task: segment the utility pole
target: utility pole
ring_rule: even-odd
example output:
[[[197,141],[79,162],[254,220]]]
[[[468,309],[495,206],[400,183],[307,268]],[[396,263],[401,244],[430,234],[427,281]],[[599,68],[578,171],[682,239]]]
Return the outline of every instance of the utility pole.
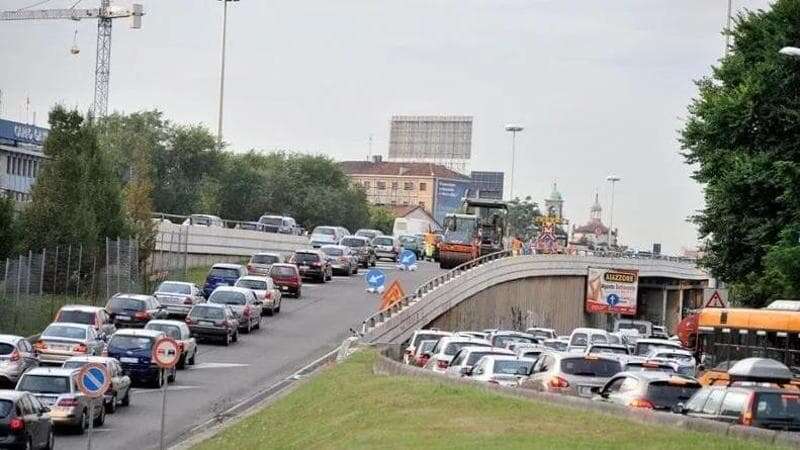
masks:
[[[225,72],[226,52],[227,15],[228,8],[227,3],[233,1],[240,1],[238,0],[221,0],[223,3],[222,39],[221,58],[220,86],[219,95],[218,129],[217,138],[218,149],[221,149],[223,142],[223,117],[224,95]]]
[[[730,48],[730,41],[731,37],[730,32],[732,21],[732,0],[728,0],[727,6],[726,29],[726,39],[725,44],[724,55],[727,56],[729,52]]]
[[[620,181],[622,179],[618,176],[614,175],[609,175],[605,180],[611,183],[611,197],[610,214],[608,232],[607,242],[609,251],[611,249],[612,241],[613,218],[614,208],[614,202],[615,186],[616,182]]]
[[[524,129],[521,125],[509,124],[505,126],[505,130],[512,133],[512,159],[511,163],[510,184],[510,194],[509,199],[512,200],[514,199],[514,183],[515,161],[516,134]]]

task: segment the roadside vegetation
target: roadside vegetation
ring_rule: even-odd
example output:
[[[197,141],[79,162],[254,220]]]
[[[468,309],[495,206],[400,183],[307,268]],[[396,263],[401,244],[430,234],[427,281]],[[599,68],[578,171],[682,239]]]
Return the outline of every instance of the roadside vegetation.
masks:
[[[372,367],[376,354],[370,350],[356,353],[346,362],[324,372],[274,404],[230,427],[213,438],[196,446],[195,450],[228,450],[308,448],[351,449],[365,448],[522,449],[740,449],[754,450],[771,447],[745,441],[670,428],[638,424],[595,413],[507,397],[470,386],[462,386],[421,378],[373,375]]]

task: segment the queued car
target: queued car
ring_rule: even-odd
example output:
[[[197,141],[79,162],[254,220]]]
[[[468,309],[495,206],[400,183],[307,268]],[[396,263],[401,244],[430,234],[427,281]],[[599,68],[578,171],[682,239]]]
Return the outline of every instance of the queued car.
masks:
[[[557,337],[555,330],[550,328],[537,327],[527,328],[526,333],[527,333],[539,338],[544,339],[553,339]]]
[[[338,245],[324,245],[320,247],[320,251],[325,254],[326,258],[331,265],[331,269],[334,274],[340,274],[346,276],[350,276],[358,273],[359,266],[357,256],[352,253],[349,247]]]
[[[272,215],[264,215],[259,218],[259,223],[263,225],[263,230],[267,232],[294,235],[300,235],[300,230],[294,218],[286,216]]]
[[[302,278],[299,269],[295,264],[281,263],[280,264],[276,263],[271,268],[269,275],[277,289],[279,289],[282,293],[285,292],[294,295],[295,298],[300,298],[302,293]]]
[[[413,354],[407,358],[403,357],[407,362],[405,363],[418,367],[424,367],[430,357],[432,351],[439,339],[432,339],[430,340],[425,340],[419,341]]]
[[[93,402],[78,390],[76,380],[78,370],[61,368],[44,368],[40,367],[25,373],[20,379],[16,387],[16,391],[32,393],[44,406],[50,409],[49,414],[53,424],[57,427],[70,427],[79,434],[83,434],[89,427],[89,421],[93,421],[93,426],[102,426],[105,421],[106,413],[105,408],[101,402]]]
[[[354,236],[358,237],[362,237],[367,239],[371,242],[375,237],[380,236],[384,234],[382,231],[374,229],[360,229],[355,232]]]
[[[46,327],[33,347],[38,355],[40,364],[59,365],[71,357],[86,355],[101,355],[105,344],[96,331],[91,325],[69,323],[52,323]]]
[[[321,283],[331,280],[333,276],[332,271],[332,267],[330,263],[322,252],[317,250],[296,250],[290,261],[297,266],[301,277],[314,279]]]
[[[202,214],[193,214],[183,221],[182,225],[202,226],[211,227],[224,228],[225,226],[224,221],[220,217],[212,215]]]
[[[569,339],[552,338],[550,339],[546,339],[540,344],[544,347],[551,349],[555,351],[564,352],[568,350],[569,344]]]
[[[623,371],[630,372],[634,372],[645,371],[652,372],[656,371],[671,374],[678,374],[678,366],[675,362],[662,359],[654,359],[643,357],[631,356],[626,358],[623,364]]]
[[[117,328],[143,328],[147,322],[155,318],[167,317],[168,313],[162,307],[158,300],[153,295],[129,294],[122,294],[118,293],[113,296],[106,305],[106,309]]]
[[[414,253],[417,259],[422,259],[423,251],[423,242],[421,238],[415,235],[398,235],[398,241],[402,249],[408,250]]]
[[[352,253],[357,257],[359,265],[364,268],[375,267],[377,258],[376,258],[375,252],[370,243],[371,241],[367,237],[359,236],[349,236],[341,239],[339,245],[350,247]]]
[[[260,252],[252,255],[247,263],[246,267],[248,275],[252,275],[269,276],[272,265],[274,264],[283,262],[283,259],[281,255],[277,253],[267,252]]]
[[[476,362],[469,375],[471,379],[475,380],[503,386],[512,387],[517,386],[521,380],[527,378],[532,367],[537,361],[533,359],[523,358],[519,358],[513,355],[509,356],[505,355],[489,355],[481,358]]]
[[[440,339],[437,344],[431,352],[431,355],[424,368],[440,373],[445,373],[451,362],[454,356],[462,347],[469,346],[492,347],[489,341],[481,339],[451,336],[445,336]]]
[[[520,343],[539,344],[540,339],[530,334],[513,331],[498,330],[489,334],[487,338],[492,345],[496,347],[504,348],[511,343]]]
[[[616,344],[597,343],[595,344],[591,344],[586,348],[585,353],[590,354],[618,355],[630,355],[629,349],[626,345]]]
[[[551,351],[547,348],[542,346],[517,346],[514,351],[517,357],[524,358],[528,358],[537,360],[544,353]]]
[[[239,329],[245,333],[249,333],[254,329],[260,329],[262,318],[263,305],[262,301],[258,299],[253,291],[246,288],[237,287],[219,286],[211,295],[208,299],[208,303],[226,305],[234,312],[238,321]]]
[[[678,404],[682,404],[689,400],[701,387],[700,383],[694,378],[655,371],[642,371],[640,372],[622,372],[611,377],[595,398],[597,400],[634,408],[640,408],[670,411]]]
[[[194,283],[177,281],[163,281],[156,289],[153,295],[169,316],[184,318],[195,304],[204,302],[205,300],[201,291]]]
[[[597,355],[589,355],[566,352],[549,352],[541,355],[532,370],[530,377],[520,383],[521,387],[542,391],[559,393],[590,398],[599,391],[612,376],[620,372],[622,368],[620,361],[616,358]]]
[[[21,336],[9,335],[0,335],[0,388],[5,387],[14,388],[21,375],[30,370],[39,366],[39,360],[32,346],[28,340]]]
[[[238,222],[234,228],[240,230],[252,231],[265,232],[264,225],[258,222],[247,221],[245,222]]]
[[[38,449],[51,450],[55,449],[54,425],[50,415],[50,409],[39,401],[36,397],[27,392],[8,390],[0,390],[0,448]]]
[[[169,337],[177,341],[180,352],[181,352],[179,360],[176,366],[177,369],[183,369],[188,365],[195,365],[198,348],[195,338],[191,336],[191,332],[188,325],[184,321],[168,320],[152,320],[145,327],[146,330],[154,330],[163,332]]]
[[[93,326],[101,336],[110,336],[117,330],[111,317],[105,308],[96,306],[82,305],[64,305],[59,310],[55,317],[54,322],[61,322],[85,324]]]
[[[454,355],[452,360],[445,372],[448,375],[458,377],[471,375],[473,367],[482,357],[490,355],[515,356],[514,352],[501,348],[494,347],[470,346],[463,347]]]
[[[443,337],[452,335],[452,333],[445,331],[419,329],[421,330],[415,330],[410,339],[409,344],[405,349],[403,357],[404,363],[408,364],[411,356],[416,353],[416,348],[422,340],[432,340],[437,341]]]
[[[192,336],[198,339],[220,339],[226,347],[232,342],[237,342],[239,334],[239,323],[234,312],[226,305],[208,303],[195,306],[187,316],[185,320],[190,330]]]
[[[346,236],[345,230],[340,227],[332,226],[317,226],[312,231],[309,239],[313,247],[317,248],[323,245],[329,245],[338,243],[342,238]]]
[[[396,261],[400,252],[400,247],[398,241],[392,236],[381,235],[376,237],[372,240],[372,245],[374,249],[377,259],[388,259],[392,261]]]
[[[609,333],[604,330],[595,328],[576,328],[571,332],[569,339],[569,345],[567,351],[583,353],[590,344],[601,343],[609,343]]]
[[[653,351],[662,349],[673,350],[682,350],[683,348],[679,342],[665,339],[640,339],[636,341],[634,355],[641,356],[649,356]]]
[[[678,368],[678,373],[685,375],[692,376],[696,376],[696,362],[693,354],[691,351],[678,349],[669,349],[662,348],[652,351],[647,357],[657,360],[664,360],[671,361],[677,364]]]
[[[68,369],[79,369],[89,363],[96,364],[101,364],[105,366],[110,376],[110,385],[104,396],[104,405],[107,413],[111,414],[115,413],[118,405],[126,407],[130,405],[131,386],[132,384],[130,377],[124,374],[122,367],[118,360],[110,357],[94,356],[81,356],[77,357],[73,357],[64,362],[62,367]]]
[[[749,385],[751,386],[711,386],[700,389],[685,405],[681,404],[674,406],[673,412],[701,418],[748,426],[795,432],[800,431],[800,392],[769,386]]]
[[[281,292],[276,288],[273,280],[268,276],[254,276],[248,275],[237,280],[235,287],[250,289],[255,295],[258,300],[262,302],[262,314],[270,316],[274,314],[280,313],[282,298]]]
[[[206,277],[204,285],[202,289],[204,297],[208,298],[215,289],[220,286],[233,286],[238,279],[247,275],[247,271],[245,267],[239,264],[219,263],[213,265]]]
[[[165,381],[174,383],[176,375],[176,369],[161,369],[152,358],[152,349],[155,342],[165,336],[165,332],[149,329],[124,329],[116,332],[109,341],[107,347],[108,356],[116,359],[120,362],[124,374],[128,375],[134,383],[141,383],[156,388],[162,387]]]

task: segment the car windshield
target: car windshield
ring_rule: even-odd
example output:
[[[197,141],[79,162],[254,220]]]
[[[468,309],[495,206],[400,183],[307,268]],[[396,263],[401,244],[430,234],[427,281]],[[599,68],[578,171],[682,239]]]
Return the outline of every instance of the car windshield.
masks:
[[[280,262],[280,258],[276,255],[253,255],[251,258],[251,263],[258,264],[264,264],[269,265]]]
[[[685,364],[689,364],[694,362],[694,357],[690,355],[675,353],[663,352],[658,354],[657,352],[656,357],[668,359],[677,361]]]
[[[436,343],[436,341],[430,340],[426,340],[419,343],[420,347],[418,351],[417,352],[418,354],[422,354],[430,351],[435,347]]]
[[[679,383],[664,381],[654,382],[650,383],[647,392],[647,396],[651,401],[657,405],[674,405],[678,403],[686,403],[701,386],[699,383],[693,382],[687,380]]]
[[[179,327],[175,325],[160,323],[149,323],[146,328],[148,329],[160,331],[164,332],[166,335],[174,339],[181,340],[181,331]]]
[[[319,255],[314,253],[305,253],[299,252],[295,254],[295,258],[294,258],[297,263],[302,263],[319,262]]]
[[[444,238],[447,242],[462,243],[470,243],[473,239],[476,227],[476,218],[449,217],[445,219],[445,226],[446,228]]]
[[[70,310],[62,310],[57,317],[56,322],[75,323],[91,325],[95,325],[96,313],[88,311]]]
[[[272,276],[285,277],[295,276],[295,271],[293,268],[289,267],[285,267],[281,266],[282,267],[273,267],[270,273],[271,273]]]
[[[477,361],[481,358],[488,355],[495,355],[499,353],[488,351],[478,351],[476,352],[471,352],[467,358],[465,365],[470,366],[474,366]]]
[[[260,223],[268,225],[278,226],[282,225],[282,217],[262,217],[259,221]]]
[[[11,401],[5,400],[0,400],[0,418],[4,418],[9,416],[10,413],[13,409],[13,404]]]
[[[456,354],[462,347],[467,346],[477,346],[488,347],[489,345],[481,343],[469,342],[452,342],[447,345],[444,351],[444,355],[452,356]]]
[[[578,376],[601,377],[609,377],[621,371],[621,366],[619,362],[606,359],[572,358],[568,358],[561,361],[561,371],[566,374]]]
[[[70,378],[66,376],[26,375],[22,379],[17,387],[17,390],[43,394],[62,394],[70,392]]]
[[[412,345],[416,347],[421,341],[425,340],[429,340],[438,341],[441,337],[442,336],[436,334],[418,333],[414,338]]]
[[[155,291],[158,292],[167,293],[184,294],[191,294],[191,288],[188,284],[169,282],[162,282]]]
[[[201,306],[199,307],[194,307],[190,313],[190,317],[194,318],[203,319],[224,319],[224,312],[221,308],[217,307],[205,307]]]
[[[389,246],[393,246],[394,242],[392,238],[379,237],[374,239],[373,243],[374,245]]]
[[[566,351],[568,347],[568,343],[567,342],[559,341],[547,341],[542,344],[546,347],[554,349],[558,351]]]
[[[86,339],[86,329],[84,328],[61,325],[50,325],[43,331],[41,336],[44,338],[58,338],[77,339],[82,340]]]
[[[108,344],[109,349],[136,350],[146,350],[150,349],[152,342],[152,338],[144,336],[133,336],[114,334]]]
[[[583,346],[585,347],[588,343],[588,336],[584,333],[574,333],[570,341],[570,345],[573,346]]]
[[[536,337],[543,338],[550,338],[553,336],[550,332],[542,330],[535,330],[530,333],[531,334]]]
[[[362,239],[356,238],[344,238],[341,242],[342,245],[345,245],[349,247],[354,248],[366,247],[367,245],[366,241]]]
[[[312,235],[321,235],[334,236],[336,235],[336,231],[334,228],[326,227],[317,227],[312,231]]]
[[[607,343],[608,341],[606,335],[600,334],[592,334],[590,337],[590,342],[593,343]]]
[[[373,239],[380,234],[374,231],[362,230],[360,230],[355,233],[356,236],[360,236],[365,237],[369,239]]]
[[[322,248],[322,250],[326,255],[331,256],[342,256],[344,253],[342,249],[333,247],[324,247],[326,248]]]
[[[191,219],[191,223],[195,225],[206,225],[206,226],[211,224],[211,220],[209,217],[201,216],[192,216]]]
[[[512,342],[529,343],[535,343],[539,342],[535,339],[521,336],[504,335],[494,337],[494,346],[499,347],[505,347],[508,343]]]
[[[143,300],[124,297],[115,297],[110,300],[108,305],[108,309],[112,311],[120,311],[124,310],[133,311],[140,311],[145,309],[145,303]]]
[[[12,345],[7,343],[0,343],[0,355],[8,355],[12,353],[15,349],[16,348]]]
[[[239,278],[240,274],[239,270],[232,268],[225,268],[215,267],[210,270],[208,277],[227,278]]]
[[[498,360],[494,362],[493,372],[496,374],[511,375],[517,375],[524,372],[526,374],[530,372],[530,369],[533,363],[532,361],[514,360]]]
[[[255,290],[265,290],[269,287],[266,281],[253,279],[241,279],[237,281],[236,286]]]
[[[233,305],[245,305],[247,302],[246,296],[242,292],[226,291],[221,291],[217,290],[212,293],[208,300],[209,303]]]
[[[800,394],[787,392],[762,392],[757,395],[755,418],[760,421],[795,423],[800,423]]]

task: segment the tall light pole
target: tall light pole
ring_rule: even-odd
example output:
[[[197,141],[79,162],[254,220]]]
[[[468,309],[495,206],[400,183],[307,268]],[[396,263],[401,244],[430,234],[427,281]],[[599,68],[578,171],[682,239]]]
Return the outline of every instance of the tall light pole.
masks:
[[[620,181],[622,179],[618,176],[613,174],[606,177],[606,181],[611,182],[611,197],[610,214],[608,232],[608,248],[611,249],[612,238],[611,240],[613,225],[614,202],[615,186],[616,182]]]
[[[727,12],[726,23],[727,21],[726,30],[724,55],[727,56],[729,52],[730,48],[730,40],[731,36],[730,31],[733,11],[732,10],[732,0],[728,0],[727,7]]]
[[[512,160],[510,178],[510,200],[513,200],[514,196],[514,182],[515,160],[515,150],[516,134],[524,129],[522,126],[514,124],[508,124],[505,126],[505,130],[512,133]]]
[[[221,55],[220,90],[219,95],[218,129],[217,140],[218,148],[222,149],[223,134],[222,136],[223,124],[223,115],[224,93],[225,72],[226,50],[227,13],[227,3],[233,1],[240,1],[238,0],[221,0],[223,4],[222,42]]]

